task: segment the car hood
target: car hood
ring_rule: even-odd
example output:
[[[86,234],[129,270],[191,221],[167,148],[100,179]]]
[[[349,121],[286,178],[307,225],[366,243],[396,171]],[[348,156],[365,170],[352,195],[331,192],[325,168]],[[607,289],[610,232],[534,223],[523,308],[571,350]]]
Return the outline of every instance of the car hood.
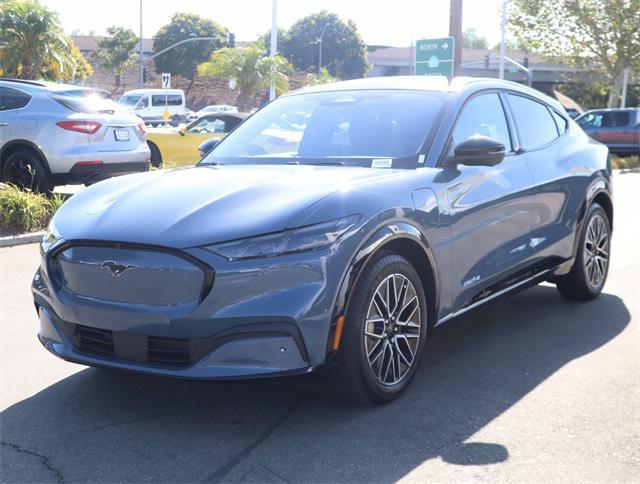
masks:
[[[360,184],[379,178],[392,177],[400,174],[395,170],[350,167],[266,165],[205,166],[124,176],[104,181],[81,191],[63,205],[54,218],[56,228],[65,240],[91,240],[116,241],[182,248],[191,247],[283,230],[307,208],[336,191],[347,191]],[[327,221],[342,214],[327,214]]]

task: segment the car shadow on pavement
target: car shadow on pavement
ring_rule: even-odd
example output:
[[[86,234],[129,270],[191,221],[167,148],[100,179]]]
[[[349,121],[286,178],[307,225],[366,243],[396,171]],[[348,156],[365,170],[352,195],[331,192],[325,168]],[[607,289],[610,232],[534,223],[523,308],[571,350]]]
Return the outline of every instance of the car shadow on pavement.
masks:
[[[502,442],[478,442],[472,436],[519,401],[564,365],[605,345],[626,327],[631,317],[621,298],[608,294],[585,304],[565,302],[551,286],[536,286],[438,328],[429,342],[420,368],[411,387],[399,400],[381,407],[358,407],[341,402],[304,381],[265,381],[248,383],[179,381],[96,369],[83,369],[1,413],[3,479],[9,481],[34,481],[38,466],[51,480],[96,481],[169,481],[192,482],[247,481],[273,482],[292,481],[396,481],[427,460],[437,458],[456,465],[483,465],[499,463],[509,458],[508,435]],[[31,465],[20,463],[20,459],[33,459]]]

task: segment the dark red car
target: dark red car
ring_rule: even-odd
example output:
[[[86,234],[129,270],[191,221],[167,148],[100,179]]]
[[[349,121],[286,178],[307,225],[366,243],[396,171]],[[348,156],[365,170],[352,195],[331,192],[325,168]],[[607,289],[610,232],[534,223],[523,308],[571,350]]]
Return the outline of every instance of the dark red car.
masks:
[[[640,108],[620,108],[616,109],[611,109],[591,110],[576,119],[576,121],[588,135],[606,145],[612,153],[623,155],[636,155],[640,154]]]

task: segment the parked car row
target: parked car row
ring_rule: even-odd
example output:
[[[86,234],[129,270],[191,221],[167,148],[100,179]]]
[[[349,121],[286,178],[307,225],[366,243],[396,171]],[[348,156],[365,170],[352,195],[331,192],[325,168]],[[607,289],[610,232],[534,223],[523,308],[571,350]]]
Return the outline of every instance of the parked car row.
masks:
[[[88,185],[112,176],[148,170],[150,165],[159,166],[167,159],[179,165],[194,164],[202,157],[199,146],[210,138],[220,138],[237,126],[247,115],[228,105],[209,106],[196,113],[186,111],[184,94],[182,90],[145,89],[128,91],[115,103],[106,91],[58,83],[2,78],[0,82],[0,180],[41,193],[50,191],[57,185],[80,183]],[[165,118],[174,126],[169,129],[151,128],[147,136],[145,124],[158,125],[165,124]],[[192,120],[187,126],[179,126],[187,118]]]
[[[147,170],[150,164],[158,168],[168,161],[177,166],[194,164],[204,157],[221,139],[249,116],[230,105],[211,105],[193,113],[186,109],[184,91],[177,89],[139,89],[127,91],[116,103],[109,99],[109,93],[101,90],[48,82],[0,79],[0,176],[3,181],[38,191],[47,191],[60,184],[81,183],[88,185],[105,178],[126,173]],[[612,153],[623,155],[640,154],[640,108],[602,109],[587,111],[576,119],[577,124],[590,136],[606,145]],[[295,111],[280,119],[270,129],[268,143],[276,143],[283,147],[294,144],[305,121]],[[266,147],[256,145],[253,149],[262,150]],[[152,125],[147,131],[145,124]]]

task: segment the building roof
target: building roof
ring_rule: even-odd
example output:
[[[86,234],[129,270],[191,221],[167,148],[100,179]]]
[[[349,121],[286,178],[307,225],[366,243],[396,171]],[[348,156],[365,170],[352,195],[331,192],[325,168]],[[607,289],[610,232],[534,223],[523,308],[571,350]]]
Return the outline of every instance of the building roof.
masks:
[[[97,50],[97,41],[106,38],[105,36],[79,35],[71,35],[72,39],[76,45],[77,45],[81,52],[92,52]],[[153,39],[149,38],[143,38],[143,52],[146,53],[152,52],[153,48]],[[136,46],[136,51],[138,50],[138,46]]]

